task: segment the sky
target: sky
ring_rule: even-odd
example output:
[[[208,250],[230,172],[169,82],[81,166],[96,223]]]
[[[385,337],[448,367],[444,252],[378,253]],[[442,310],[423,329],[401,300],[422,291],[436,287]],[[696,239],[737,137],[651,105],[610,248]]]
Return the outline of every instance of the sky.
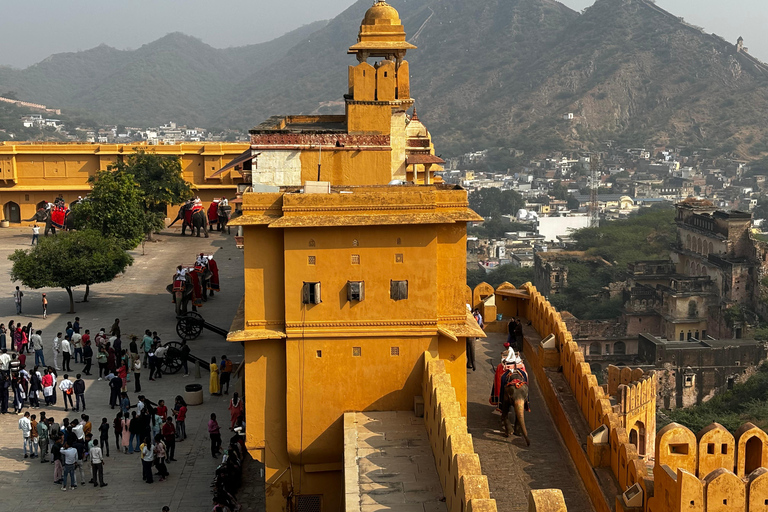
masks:
[[[23,68],[42,60],[52,54],[90,49],[102,43],[120,49],[134,49],[172,32],[180,32],[197,37],[217,48],[246,45],[267,41],[305,24],[334,17],[352,4],[355,0],[216,0],[134,0],[130,2],[111,0],[96,2],[92,0],[22,0],[2,0],[3,14],[0,18],[0,32],[3,36],[0,46],[0,64]],[[695,25],[703,27],[709,33],[713,32],[734,43],[741,34],[751,54],[764,61],[768,61],[768,32],[763,29],[768,23],[768,2],[761,0],[657,0],[657,5]],[[592,4],[592,0],[561,0],[570,7],[579,11]]]

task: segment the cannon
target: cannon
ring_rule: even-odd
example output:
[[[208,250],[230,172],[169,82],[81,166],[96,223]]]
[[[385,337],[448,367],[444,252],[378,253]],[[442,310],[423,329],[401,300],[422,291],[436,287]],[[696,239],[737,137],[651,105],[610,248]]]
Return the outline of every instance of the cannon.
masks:
[[[228,334],[228,330],[215,326],[205,321],[201,315],[195,311],[191,311],[177,317],[176,332],[181,339],[186,340],[190,340],[195,339],[201,335],[204,329],[214,332],[226,338]]]
[[[168,349],[164,358],[160,360],[160,368],[163,374],[174,374],[180,371],[183,367],[182,356],[183,355],[181,342],[175,341],[168,342],[163,345]],[[199,364],[202,369],[209,370],[209,363],[202,359],[191,354],[188,354],[187,360],[189,365]]]

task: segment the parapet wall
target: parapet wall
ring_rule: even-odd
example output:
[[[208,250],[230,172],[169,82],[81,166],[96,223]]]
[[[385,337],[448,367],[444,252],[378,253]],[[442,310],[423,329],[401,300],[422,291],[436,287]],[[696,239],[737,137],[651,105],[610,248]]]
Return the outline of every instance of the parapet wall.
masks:
[[[526,339],[525,354],[529,368],[533,371],[565,443],[597,510],[603,511],[672,512],[684,511],[701,512],[768,512],[768,435],[752,424],[744,424],[734,436],[718,424],[713,424],[695,435],[683,425],[671,424],[655,434],[657,383],[656,374],[638,369],[609,367],[607,385],[600,386],[558,312],[529,282],[520,288],[527,297],[518,299],[515,309],[529,320],[543,340],[553,335],[553,342],[533,345]],[[555,390],[545,371],[545,367],[560,368],[591,431],[584,446],[557,398],[562,389]],[[595,469],[609,467],[622,494],[614,497],[604,495],[604,486],[599,485]],[[649,462],[653,460],[653,471],[649,473]]]
[[[472,437],[468,432],[466,419],[461,413],[461,408],[452,385],[450,376],[446,370],[444,361],[433,358],[428,351],[424,355],[425,365],[423,382],[424,420],[444,494],[448,512],[496,512],[496,501],[490,498],[487,476],[482,475],[479,457],[474,451]]]

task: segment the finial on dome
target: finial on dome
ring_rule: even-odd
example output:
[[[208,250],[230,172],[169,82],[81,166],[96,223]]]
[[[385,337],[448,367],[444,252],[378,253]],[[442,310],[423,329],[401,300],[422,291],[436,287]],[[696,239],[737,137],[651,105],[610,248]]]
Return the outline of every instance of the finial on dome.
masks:
[[[413,114],[411,118],[412,121],[419,121],[419,120],[416,109],[414,106],[413,113]]]

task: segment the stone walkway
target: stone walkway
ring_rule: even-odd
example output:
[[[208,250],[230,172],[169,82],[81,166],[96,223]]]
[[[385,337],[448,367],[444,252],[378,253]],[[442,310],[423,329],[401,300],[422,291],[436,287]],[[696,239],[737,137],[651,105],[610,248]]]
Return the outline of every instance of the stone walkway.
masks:
[[[210,486],[214,470],[220,459],[211,457],[206,425],[211,412],[217,413],[225,443],[229,438],[228,396],[210,396],[208,392],[208,371],[203,371],[199,380],[195,380],[195,369],[191,366],[189,378],[179,373],[149,383],[147,370],[142,371],[142,393],[153,401],[164,399],[170,408],[176,395],[184,393],[184,385],[198,381],[204,388],[204,405],[190,407],[186,423],[188,440],[177,444],[176,462],[167,465],[171,475],[167,481],[147,484],[141,480],[141,464],[138,456],[116,453],[113,430],[110,428],[110,457],[106,458],[105,477],[108,487],[96,488],[88,484],[73,491],[62,492],[60,486],[53,484],[53,465],[40,463],[38,459],[24,459],[18,422],[19,416],[8,414],[0,416],[0,481],[7,494],[12,489],[13,499],[5,498],[1,510],[10,512],[46,509],[68,510],[71,506],[84,510],[108,510],[112,512],[158,512],[167,504],[173,512],[208,512],[212,508]],[[193,262],[197,252],[214,253],[220,268],[222,292],[200,310],[205,319],[215,325],[228,329],[243,294],[242,252],[235,248],[233,237],[214,232],[209,239],[178,236],[178,231],[171,230],[158,236],[158,243],[147,243],[143,256],[141,248],[133,252],[136,261],[127,271],[112,282],[93,286],[89,302],[75,304],[82,326],[91,330],[92,335],[101,327],[109,328],[115,318],[120,317],[125,348],[128,333],[142,334],[145,329],[157,330],[164,342],[178,340],[175,330],[176,320],[169,294],[164,290],[177,264]],[[51,340],[75,315],[67,314],[69,304],[66,292],[60,289],[24,290],[24,316],[16,315],[11,293],[17,283],[10,283],[7,255],[16,249],[27,249],[30,238],[25,230],[11,228],[0,230],[0,288],[6,291],[0,298],[0,322],[7,324],[11,318],[26,323],[32,320],[34,328],[43,330],[46,363],[52,364]],[[116,412],[108,407],[108,386],[97,378],[98,369],[94,368],[92,377],[85,377],[87,410],[95,430],[105,416],[111,424]],[[200,338],[189,343],[194,354],[207,360],[226,354],[236,362],[242,361],[242,347],[238,344],[229,344],[219,335],[204,330]],[[60,424],[63,417],[78,418],[80,413],[64,413],[60,395],[58,405],[29,411],[38,414],[43,410]],[[49,316],[42,320],[39,306],[41,292],[46,292],[49,299]],[[134,382],[128,384],[130,400],[135,404]],[[82,370],[83,365],[72,362],[73,375]],[[76,289],[76,299],[82,299],[82,289]],[[90,479],[90,467],[86,464],[86,481]],[[239,382],[233,381],[231,393],[237,389]],[[33,365],[33,354],[27,361]]]
[[[371,512],[391,510],[399,512],[446,512],[446,503],[440,501],[443,494],[423,419],[415,417],[411,411],[355,413],[356,425],[358,469],[358,482],[361,512]]]
[[[489,332],[487,339],[476,341],[476,371],[468,370],[468,426],[473,438],[474,447],[480,458],[483,474],[488,476],[491,497],[497,501],[498,512],[524,512],[528,510],[527,496],[530,489],[558,488],[562,490],[569,510],[584,512],[594,510],[585,489],[554,424],[531,371],[530,400],[532,411],[526,414],[526,424],[532,446],[527,447],[522,437],[503,438],[500,416],[488,402],[495,370],[506,336]]]

